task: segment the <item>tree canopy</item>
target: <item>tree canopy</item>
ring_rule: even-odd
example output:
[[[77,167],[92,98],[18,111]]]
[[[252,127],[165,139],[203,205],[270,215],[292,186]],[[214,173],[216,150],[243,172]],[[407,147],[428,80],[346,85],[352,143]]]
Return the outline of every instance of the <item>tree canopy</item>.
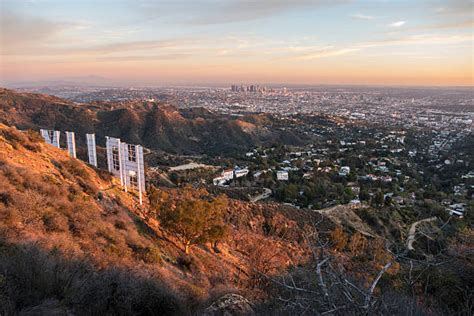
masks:
[[[205,190],[197,190],[187,187],[181,191],[180,196],[172,197],[169,194],[157,193],[155,188],[150,195],[151,199],[151,205],[153,212],[152,216],[156,217],[160,222],[161,226],[176,236],[183,245],[185,253],[189,253],[190,248],[194,245],[209,242],[216,242],[225,236],[227,230],[223,216],[228,203],[227,197],[223,195],[215,197],[210,196]]]

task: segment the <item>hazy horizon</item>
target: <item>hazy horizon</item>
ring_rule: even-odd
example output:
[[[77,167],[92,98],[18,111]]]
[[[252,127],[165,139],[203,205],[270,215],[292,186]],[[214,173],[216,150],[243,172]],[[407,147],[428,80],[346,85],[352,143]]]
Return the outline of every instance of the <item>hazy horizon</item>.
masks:
[[[0,86],[11,89],[16,89],[40,87],[57,87],[71,85],[75,85],[87,87],[94,87],[106,89],[109,88],[143,88],[143,89],[184,87],[195,88],[219,88],[226,89],[233,85],[250,85],[255,84],[264,87],[299,89],[322,87],[334,88],[338,87],[357,88],[372,88],[376,89],[380,88],[407,89],[458,89],[471,89],[474,85],[454,85],[402,84],[371,83],[367,84],[359,83],[296,83],[274,82],[247,81],[209,82],[184,81],[166,82],[159,83],[154,81],[144,82],[137,81],[131,82],[124,79],[119,79],[113,80],[103,77],[91,75],[82,77],[72,77],[56,78],[32,81],[33,80],[13,81],[0,81]]]

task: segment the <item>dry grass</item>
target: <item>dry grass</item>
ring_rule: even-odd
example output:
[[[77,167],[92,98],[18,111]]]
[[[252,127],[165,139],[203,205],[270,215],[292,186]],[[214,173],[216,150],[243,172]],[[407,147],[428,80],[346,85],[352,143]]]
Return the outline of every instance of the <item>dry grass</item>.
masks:
[[[157,279],[165,280],[175,290],[181,292],[187,304],[196,308],[208,300],[208,296],[221,291],[210,291],[218,288],[232,293],[235,277],[241,266],[247,265],[246,252],[238,249],[244,249],[261,238],[271,240],[269,247],[287,242],[293,244],[284,255],[279,255],[275,262],[286,266],[289,253],[293,258],[301,257],[302,251],[296,243],[298,225],[284,219],[273,219],[271,212],[261,217],[255,216],[260,210],[233,208],[229,222],[233,227],[228,240],[219,245],[223,252],[217,253],[206,244],[195,248],[191,256],[184,258],[175,236],[162,231],[158,223],[147,220],[133,206],[133,198],[114,186],[109,173],[97,171],[78,160],[69,158],[66,152],[38,143],[42,151],[38,154],[25,147],[23,142],[36,141],[34,135],[10,130],[0,126],[0,219],[0,236],[10,245],[29,244],[48,257],[47,262],[62,262],[60,266],[75,262],[87,262],[91,269],[86,281],[92,294],[76,288],[66,290],[77,291],[73,303],[69,292],[65,293],[47,278],[61,278],[55,274],[40,271],[43,284],[31,282],[45,287],[44,293],[38,290],[34,299],[29,298],[30,292],[11,294],[6,302],[11,302],[14,307],[2,306],[6,311],[19,310],[26,307],[57,305],[75,310],[77,314],[88,314],[91,310],[77,309],[78,304],[87,304],[106,314],[127,314],[136,312],[134,302],[139,302],[144,306],[154,306],[152,302],[144,302],[135,297],[136,293],[160,302],[160,289],[155,287]],[[123,297],[125,310],[121,310],[117,300],[110,303],[113,309],[104,309],[102,298],[111,294],[106,291],[115,286],[120,295],[129,295],[133,298]],[[277,227],[281,221],[293,232],[272,230],[266,237],[261,225],[267,221]],[[8,266],[20,257],[14,256],[5,261],[0,260],[0,265]],[[90,275],[97,275],[103,285],[90,281]],[[62,271],[72,279],[77,277],[68,268]],[[144,276],[140,282],[131,282],[132,275]],[[43,259],[28,262],[32,265],[42,265]],[[60,250],[61,255],[48,258],[50,252],[55,253]],[[19,291],[23,291],[26,282],[19,284]],[[249,220],[259,218],[255,226]],[[127,277],[116,271],[128,271]],[[0,283],[0,301],[4,294]],[[21,276],[17,270],[19,277],[29,280],[30,276]],[[0,282],[4,276],[0,267]],[[52,296],[49,287],[56,288]],[[196,190],[196,197],[204,193]],[[97,271],[110,271],[103,274]]]
[[[25,132],[22,132],[14,128],[4,128],[0,129],[0,137],[2,137],[9,141],[12,146],[16,149],[23,147],[31,151],[36,152],[41,152],[41,147],[40,143],[44,141],[43,140],[40,135],[36,132],[29,130]]]

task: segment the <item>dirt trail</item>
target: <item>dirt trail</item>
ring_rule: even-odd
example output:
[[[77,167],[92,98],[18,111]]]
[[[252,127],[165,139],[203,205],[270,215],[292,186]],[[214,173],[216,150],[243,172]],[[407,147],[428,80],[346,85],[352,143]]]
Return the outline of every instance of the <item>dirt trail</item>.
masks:
[[[437,219],[437,217],[432,217],[424,219],[423,219],[413,223],[410,228],[408,236],[406,242],[408,251],[409,250],[414,250],[413,243],[415,241],[416,229],[419,224],[425,222],[429,222],[433,221]]]

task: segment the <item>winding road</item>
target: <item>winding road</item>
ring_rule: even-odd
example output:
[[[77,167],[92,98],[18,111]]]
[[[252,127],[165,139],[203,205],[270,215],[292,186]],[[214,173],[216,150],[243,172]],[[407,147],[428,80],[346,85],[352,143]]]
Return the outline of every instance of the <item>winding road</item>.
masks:
[[[431,217],[429,218],[423,219],[413,223],[410,228],[409,231],[409,233],[406,241],[407,249],[410,250],[414,250],[413,243],[415,241],[416,229],[419,224],[425,222],[429,222],[433,221],[437,219],[437,217]]]
[[[254,203],[261,200],[265,199],[271,196],[272,192],[272,190],[268,188],[263,188],[264,192],[261,194],[250,198],[250,202]]]

